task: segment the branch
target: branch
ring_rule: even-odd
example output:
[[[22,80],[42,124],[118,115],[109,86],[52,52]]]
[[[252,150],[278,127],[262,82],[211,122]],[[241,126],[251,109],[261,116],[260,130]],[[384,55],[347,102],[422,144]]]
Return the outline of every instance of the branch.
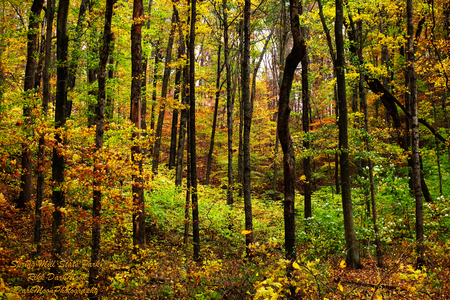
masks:
[[[377,94],[383,94],[383,98],[388,101],[388,105],[397,105],[404,113],[408,118],[412,120],[412,116],[405,108],[381,83],[378,79],[371,78],[365,77],[370,89]],[[441,141],[446,144],[447,140],[432,127],[425,119],[419,118],[419,123],[420,123],[430,130],[431,133]],[[393,116],[394,122],[396,121]]]

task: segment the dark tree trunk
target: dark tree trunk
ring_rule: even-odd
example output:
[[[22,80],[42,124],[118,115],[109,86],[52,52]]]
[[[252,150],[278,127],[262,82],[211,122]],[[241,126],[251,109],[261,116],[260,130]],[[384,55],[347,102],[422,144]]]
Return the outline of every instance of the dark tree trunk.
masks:
[[[289,30],[287,25],[287,20],[286,7],[284,1],[280,1],[280,11],[281,15],[280,20],[280,24],[279,45],[278,67],[279,71],[277,80],[278,88],[282,87],[281,86],[285,60],[285,53],[286,49],[287,37]],[[272,184],[273,194],[272,198],[274,201],[278,199],[279,195],[278,188],[278,165],[275,159],[278,157],[279,141],[279,134],[277,129],[275,137],[274,162]],[[278,122],[278,117],[277,114],[274,118],[275,121]]]
[[[108,121],[112,121],[114,116],[114,90],[110,90],[106,95],[105,113],[105,117]],[[109,58],[109,62],[108,79],[112,82],[114,79],[115,75],[114,56],[113,56],[115,45],[115,37],[114,33],[111,33],[110,52]]]
[[[228,179],[227,196],[227,204],[232,206],[233,202],[233,187],[234,183],[233,176],[233,147],[232,143],[233,133],[233,107],[234,105],[231,93],[232,86],[231,77],[231,71],[229,59],[229,36],[228,31],[229,27],[228,20],[228,13],[227,0],[222,0],[223,5],[224,39],[224,60],[226,71],[226,95],[227,117],[227,142],[228,164],[227,175]]]
[[[58,64],[57,71],[55,117],[55,128],[57,129],[65,126],[66,121],[65,106],[66,106],[67,94],[68,66],[67,67],[68,51],[67,18],[68,18],[69,4],[69,0],[60,0],[58,5],[57,24],[57,59],[60,63]],[[64,213],[60,210],[65,207],[65,196],[62,187],[64,180],[65,161],[64,156],[59,153],[56,147],[53,149],[52,170],[52,179],[55,183],[52,197],[54,207],[52,229],[52,259],[59,262],[64,256],[65,236],[62,226],[64,218]],[[59,148],[63,146],[63,141],[60,135],[56,133],[55,138]],[[55,274],[60,274],[60,267],[55,267],[50,271]]]
[[[152,102],[151,108],[150,119],[150,128],[152,132],[154,131],[155,127],[155,108],[157,101],[157,84],[161,77],[159,73],[158,66],[160,62],[160,56],[159,40],[154,43],[155,50],[154,51],[154,60],[153,81]],[[152,145],[149,150],[150,154],[153,155],[153,150],[154,146]],[[147,153],[147,150],[145,150],[145,153]]]
[[[142,76],[142,48],[141,44],[142,34],[141,36],[142,23],[135,21],[143,17],[143,0],[134,0],[133,5],[133,23],[131,29],[131,42],[132,64],[131,102],[130,119],[137,130],[141,130],[141,98]],[[145,220],[145,206],[142,174],[143,170],[141,155],[142,149],[140,145],[136,145],[131,147],[132,160],[134,165],[136,175],[133,175],[132,192],[133,196],[134,212],[132,217],[133,227],[133,252],[137,253],[139,249],[146,249]],[[134,131],[132,138],[136,140],[140,138],[140,133]]]
[[[35,85],[35,75],[37,67],[36,52],[37,54],[37,44],[39,24],[39,17],[45,0],[34,0],[31,9],[29,20],[29,24],[27,36],[27,60],[26,64],[24,85],[25,97],[26,97],[32,93]],[[16,200],[17,208],[25,208],[25,205],[31,201],[32,185],[32,169],[31,150],[25,141],[22,145],[21,165],[22,169],[21,180],[21,189],[18,199]],[[32,110],[31,103],[26,102],[23,107],[23,112],[26,136],[28,137],[31,135],[32,117]]]
[[[305,148],[307,152],[310,147],[309,134],[309,121],[310,99],[308,71],[309,71],[309,57],[308,52],[305,46],[304,55],[301,61],[302,67],[302,95],[303,105],[302,120],[303,130],[306,134],[306,138],[303,144],[304,148]],[[311,157],[308,156],[303,159],[303,165],[305,178],[304,185],[304,215],[305,219],[312,217],[311,196],[311,180],[312,182],[311,173]]]
[[[42,245],[42,231],[43,227],[42,220],[42,211],[41,209],[44,197],[45,181],[45,176],[44,161],[46,156],[44,135],[42,134],[39,140],[37,164],[37,180],[36,195],[35,214],[34,237],[34,242],[36,246],[36,251],[37,255],[41,255]],[[51,59],[51,47],[52,43],[51,39],[52,33],[54,14],[54,2],[51,0],[47,0],[47,22],[45,46],[45,53],[43,73],[43,94],[42,107],[44,116],[47,116],[48,112],[48,105],[50,97],[50,77],[49,70]]]
[[[171,133],[170,146],[169,165],[169,169],[176,167],[177,147],[177,128],[179,112],[178,108],[175,108],[173,111]],[[174,99],[179,102],[181,88],[180,87],[182,72],[182,68],[178,65],[176,69],[175,78],[175,84]],[[172,26],[174,26],[179,30],[180,24],[179,15],[176,6],[173,7],[173,12],[175,20]],[[180,61],[182,57],[181,49],[178,47],[177,55],[177,59]],[[180,42],[183,43],[183,41],[180,35]]]
[[[147,84],[148,58],[148,54],[145,52],[143,52],[142,73],[142,86],[141,91],[142,89],[141,106],[141,128],[144,136],[148,136],[147,129],[147,124],[146,120],[147,114],[147,101],[148,97],[147,88]],[[147,22],[146,27],[149,32],[151,21],[151,17],[150,19],[151,13],[153,0],[148,1],[147,14],[148,14],[147,18]],[[143,43],[148,45],[150,42],[148,36],[145,35]],[[148,149],[144,148],[142,153],[147,154]]]
[[[339,140],[340,158],[341,176],[342,198],[347,254],[347,265],[355,269],[361,268],[359,253],[354,226],[352,202],[351,196],[350,181],[348,134],[347,105],[346,96],[345,69],[344,39],[342,31],[344,18],[342,0],[336,0],[336,8],[335,31],[337,55],[336,56],[336,69],[339,106]]]
[[[200,244],[199,227],[198,204],[197,181],[196,156],[196,139],[195,116],[195,41],[196,33],[195,29],[196,17],[196,0],[191,0],[190,32],[189,39],[189,117],[189,129],[190,137],[189,141],[190,157],[190,169],[191,189],[193,224],[193,242],[194,250],[193,257],[194,261],[200,261]]]
[[[238,85],[241,86],[240,92],[239,115],[239,129],[238,162],[238,183],[243,186],[244,168],[244,148],[243,144],[244,118],[244,109],[242,91],[242,86],[241,82],[242,76],[242,69],[240,75],[241,75],[238,79]],[[239,56],[237,60],[238,64],[240,63],[243,56],[244,34],[243,27],[243,23],[242,19],[239,23]],[[239,188],[239,197],[242,197],[243,191],[243,187]],[[237,65],[236,70],[240,67]]]
[[[95,84],[97,81],[98,71],[98,67],[97,62],[99,49],[98,46],[100,43],[99,39],[97,35],[97,29],[95,26],[91,26],[90,36],[91,42],[89,45],[88,73],[88,78],[89,90],[88,92],[89,98],[87,116],[87,121],[88,127],[94,126],[96,117],[95,114],[97,94],[98,93],[97,88]],[[93,15],[94,7],[97,4],[95,0],[88,2],[89,9],[89,13]],[[68,105],[66,105],[66,112],[68,109]]]
[[[424,250],[423,239],[424,235],[423,220],[423,211],[422,194],[420,169],[419,146],[419,134],[417,88],[417,80],[415,70],[414,32],[413,7],[412,0],[407,0],[407,24],[408,46],[408,77],[410,78],[409,89],[412,120],[411,124],[412,134],[412,169],[413,171],[412,176],[416,206],[416,226],[417,256],[417,265],[421,267],[424,263]]]
[[[158,171],[159,161],[159,156],[161,144],[162,132],[163,123],[164,119],[165,111],[166,100],[171,68],[170,66],[172,54],[172,48],[174,39],[175,27],[176,21],[175,12],[173,12],[172,17],[171,26],[168,43],[166,51],[165,65],[163,77],[161,96],[161,102],[160,104],[158,118],[155,135],[155,145],[153,151],[153,158],[152,171],[155,175]]]
[[[287,270],[288,275],[293,271],[292,264],[296,258],[295,233],[295,214],[294,210],[295,200],[295,158],[293,145],[289,127],[289,118],[291,110],[289,103],[292,84],[297,66],[304,57],[306,47],[301,29],[300,28],[299,16],[302,12],[302,7],[298,0],[290,0],[290,17],[291,31],[293,38],[293,46],[286,59],[280,90],[277,129],[281,146],[283,151],[283,163],[285,188],[284,193],[284,214],[285,236],[285,245],[286,259],[291,262]]]
[[[211,136],[210,141],[210,145],[207,157],[207,161],[206,180],[205,184],[209,186],[211,168],[212,160],[212,156],[214,148],[215,136],[216,129],[217,123],[218,108],[219,104],[221,85],[220,84],[220,79],[221,71],[222,71],[220,58],[221,56],[221,44],[219,44],[218,51],[217,73],[216,82],[215,104],[214,109],[212,128]]]
[[[89,285],[92,287],[98,284],[99,269],[98,264],[100,260],[101,226],[101,208],[102,194],[101,189],[103,165],[102,160],[97,153],[103,148],[104,133],[106,86],[106,67],[108,62],[108,58],[110,54],[110,46],[112,38],[111,29],[111,23],[113,11],[113,7],[115,0],[107,0],[105,10],[105,22],[103,36],[103,45],[100,54],[100,59],[98,73],[98,94],[96,110],[96,128],[94,161],[95,159],[93,174],[94,174],[93,185],[93,197],[92,218],[93,216],[92,233],[91,260],[92,265],[89,270]],[[97,292],[96,294],[89,294],[89,299],[98,299],[99,295]]]
[[[181,111],[180,121],[179,136],[177,150],[176,161],[177,159],[176,168],[176,175],[175,182],[176,186],[182,186],[183,166],[183,162],[185,143],[187,127],[188,111],[186,107],[188,103],[187,86],[189,79],[189,74],[188,65],[186,64],[183,68],[183,72],[181,101],[183,108]],[[185,46],[185,42],[180,22],[178,17],[179,42],[178,55],[179,59],[184,55],[186,51]]]
[[[250,256],[250,246],[253,242],[253,225],[252,214],[251,191],[251,172],[250,149],[250,136],[252,113],[252,108],[250,98],[250,30],[251,0],[245,0],[244,5],[244,19],[243,30],[244,34],[243,39],[243,50],[241,82],[242,90],[242,100],[244,117],[243,128],[243,189],[244,199],[245,221],[245,230],[249,232],[246,236],[246,251],[248,256]]]
[[[177,128],[179,112],[178,108],[174,108],[172,117],[171,134],[170,144],[169,165],[169,169],[173,169],[176,165],[177,140]],[[175,76],[175,84],[174,99],[178,101],[179,103],[180,87],[182,71],[181,66],[177,66]]]
[[[76,27],[75,32],[75,37],[73,41],[74,49],[70,63],[70,68],[68,82],[68,90],[72,91],[75,86],[76,78],[76,73],[78,68],[79,62],[80,57],[83,50],[81,48],[81,38],[84,33],[83,29],[83,23],[85,19],[86,11],[89,5],[89,0],[82,0],[80,4],[79,13]],[[68,98],[66,105],[66,118],[70,117],[72,109],[72,101]]]

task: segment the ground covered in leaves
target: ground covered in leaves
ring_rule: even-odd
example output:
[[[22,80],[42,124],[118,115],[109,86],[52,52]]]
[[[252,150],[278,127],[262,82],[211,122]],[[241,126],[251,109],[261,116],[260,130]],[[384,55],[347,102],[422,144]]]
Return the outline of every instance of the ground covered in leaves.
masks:
[[[306,222],[298,218],[298,257],[290,278],[286,277],[286,262],[283,258],[283,229],[281,204],[266,200],[254,200],[254,229],[256,241],[252,248],[252,259],[245,258],[244,238],[242,231],[242,200],[237,201],[231,211],[224,203],[224,190],[200,187],[201,237],[201,262],[193,262],[192,257],[192,237],[187,245],[183,242],[184,222],[183,208],[184,193],[180,193],[163,177],[154,179],[160,186],[148,195],[148,239],[147,248],[137,257],[132,255],[131,231],[126,221],[129,216],[120,216],[120,211],[105,211],[102,242],[101,283],[98,291],[103,299],[286,299],[292,293],[296,299],[450,299],[450,242],[439,237],[437,230],[427,241],[426,265],[419,269],[415,268],[414,241],[408,235],[408,228],[403,233],[397,229],[383,239],[383,268],[378,267],[370,237],[366,240],[361,239],[360,247],[363,269],[353,270],[345,266],[345,252],[342,245],[339,219],[330,214],[329,206],[338,205],[332,201],[321,203],[321,194],[315,194],[316,217]],[[47,290],[45,276],[49,276],[49,269],[44,265],[29,265],[34,261],[51,261],[51,213],[44,211],[44,238],[43,253],[38,257],[33,256],[35,249],[32,240],[34,221],[32,204],[25,210],[18,210],[12,205],[10,193],[0,194],[0,259],[1,265],[0,294],[3,299],[86,299],[86,295],[52,293]],[[88,209],[70,204],[65,224],[67,240],[65,274],[64,283],[74,291],[84,292],[88,285],[88,263],[90,259],[90,213]],[[438,218],[437,228],[442,230],[445,225]],[[440,210],[432,218],[446,217]],[[359,232],[366,226],[361,220]],[[325,228],[333,232],[332,236],[327,235]],[[36,293],[25,293],[33,288]],[[385,228],[393,221],[385,223]],[[441,205],[436,202],[433,207]]]

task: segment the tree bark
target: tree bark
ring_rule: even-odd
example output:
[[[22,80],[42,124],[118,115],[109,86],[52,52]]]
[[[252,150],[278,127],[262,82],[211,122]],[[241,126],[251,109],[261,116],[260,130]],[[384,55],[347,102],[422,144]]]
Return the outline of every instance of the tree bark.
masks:
[[[336,11],[335,28],[336,48],[337,52],[336,59],[337,88],[339,105],[339,141],[340,159],[341,175],[342,201],[347,253],[347,265],[355,269],[361,268],[359,253],[354,226],[352,202],[351,196],[350,181],[349,159],[347,107],[346,94],[345,71],[344,37],[342,32],[344,17],[342,0],[336,0]]]
[[[220,91],[221,89],[220,80],[222,68],[221,67],[221,59],[220,61],[221,53],[221,44],[219,44],[218,51],[217,71],[216,84],[215,102],[214,107],[213,119],[211,135],[210,141],[210,145],[207,157],[207,161],[206,180],[205,184],[209,186],[211,168],[212,160],[212,156],[214,148],[215,136],[217,121],[218,109],[220,97]]]
[[[57,69],[56,95],[55,112],[55,128],[57,129],[65,126],[66,120],[65,108],[67,99],[67,92],[68,68],[67,64],[68,54],[68,46],[67,23],[69,4],[69,0],[60,0],[58,5],[57,24],[57,59],[59,63]],[[62,185],[64,181],[65,159],[57,149],[63,146],[63,140],[59,133],[54,135],[58,146],[53,149],[52,168],[52,180],[56,183],[53,190],[52,199],[54,207],[52,227],[52,260],[57,261],[62,260],[65,252],[65,236],[62,226],[64,219],[64,213],[60,210],[65,208],[65,195],[62,189]],[[56,275],[59,275],[61,270],[56,266],[50,270]],[[56,284],[57,280],[52,283]]]
[[[308,51],[305,45],[304,55],[301,61],[302,67],[302,99],[303,103],[302,120],[303,132],[306,133],[306,137],[303,143],[304,148],[305,148],[307,152],[310,147],[309,134],[309,121],[310,99],[308,71],[309,71],[309,58]],[[304,218],[306,219],[312,217],[311,196],[311,180],[312,182],[311,173],[311,157],[310,156],[303,158],[303,165],[305,178],[304,185]]]
[[[233,133],[233,108],[234,104],[232,100],[231,90],[232,86],[231,79],[231,71],[229,59],[229,36],[228,31],[229,27],[228,20],[228,13],[227,0],[223,0],[223,9],[224,43],[224,60],[226,71],[226,95],[227,117],[227,144],[228,164],[227,175],[228,179],[227,196],[227,205],[233,205],[233,187],[234,183],[233,176],[233,149],[232,145]]]
[[[155,145],[153,149],[153,158],[152,171],[155,175],[158,171],[159,161],[159,155],[160,151],[162,134],[162,130],[165,112],[166,100],[171,68],[170,66],[172,54],[172,49],[174,38],[176,18],[175,16],[175,12],[173,12],[172,17],[171,26],[168,43],[166,51],[165,65],[163,77],[161,96],[161,101],[159,109],[158,119],[156,128],[155,139]]]
[[[250,98],[250,30],[251,0],[245,0],[244,7],[243,42],[243,55],[241,68],[242,68],[241,80],[242,90],[242,100],[244,117],[243,128],[243,188],[244,200],[245,222],[245,230],[250,233],[245,235],[246,239],[246,250],[247,256],[251,256],[250,244],[253,244],[253,231],[251,193],[251,172],[250,149],[250,134],[251,128],[252,110]]]
[[[412,177],[414,190],[414,194],[416,202],[416,226],[417,256],[417,266],[422,266],[424,263],[424,251],[425,251],[423,243],[424,234],[423,221],[423,208],[421,182],[420,166],[419,149],[419,133],[417,87],[417,80],[415,70],[414,30],[413,7],[412,0],[407,0],[407,24],[408,46],[408,77],[410,78],[409,87],[412,120],[411,124],[412,136],[412,163],[413,175]]]
[[[80,4],[79,13],[76,27],[75,32],[75,37],[73,41],[74,49],[70,63],[70,66],[68,82],[68,90],[72,91],[75,86],[76,80],[76,75],[82,50],[81,47],[81,38],[84,33],[83,30],[83,23],[85,19],[86,11],[89,5],[89,0],[82,0]],[[72,102],[69,98],[66,105],[66,118],[70,117],[72,110]]]
[[[186,106],[188,103],[187,86],[189,79],[189,70],[187,64],[183,66],[183,74],[181,94],[181,102],[183,107],[181,111],[180,122],[179,134],[176,159],[176,171],[175,182],[176,186],[182,186],[183,168],[183,162],[185,143],[187,127],[188,110]],[[185,46],[185,39],[181,28],[182,24],[181,25],[178,17],[179,44],[178,53],[178,57],[180,58],[184,55],[186,51]]]
[[[34,242],[36,246],[36,254],[40,256],[42,249],[42,231],[43,227],[42,220],[42,209],[41,209],[44,197],[45,181],[45,176],[44,161],[46,156],[44,134],[41,134],[39,141],[37,162],[37,174],[36,195],[35,214],[34,237]],[[54,2],[51,0],[47,0],[47,10],[46,15],[47,22],[45,46],[45,54],[43,72],[43,85],[42,108],[44,116],[47,116],[48,112],[48,105],[50,97],[50,76],[49,71],[51,59],[51,49],[52,41],[51,39],[53,26],[54,12]]]
[[[285,185],[284,194],[284,214],[285,236],[285,245],[286,259],[290,261],[287,271],[288,275],[293,271],[292,264],[296,258],[295,233],[295,214],[294,210],[295,200],[295,157],[293,145],[289,127],[289,118],[291,110],[289,103],[292,84],[297,66],[304,57],[306,47],[302,31],[300,29],[300,25],[299,16],[302,12],[302,7],[298,0],[290,0],[290,17],[291,31],[293,39],[293,46],[286,59],[280,90],[277,129],[281,146],[283,151],[283,158],[284,180]]]
[[[103,45],[100,54],[100,60],[98,72],[98,94],[96,110],[96,128],[94,161],[95,159],[93,174],[94,174],[93,185],[93,197],[92,218],[93,216],[92,233],[91,260],[92,265],[89,270],[89,285],[92,287],[98,284],[99,267],[97,265],[100,260],[101,226],[101,209],[102,193],[101,189],[103,166],[102,160],[97,153],[103,148],[104,134],[106,87],[106,78],[107,74],[106,69],[110,52],[110,46],[112,38],[111,27],[111,23],[113,11],[113,7],[115,0],[107,0],[105,10],[105,22],[103,36]],[[99,293],[90,293],[88,299],[98,299]]]
[[[142,24],[140,20],[143,16],[143,0],[133,0],[133,23],[131,29],[131,42],[132,64],[131,102],[130,119],[135,126],[136,131],[133,132],[132,139],[136,142],[140,139],[141,119],[141,103],[142,71],[142,48],[141,44],[142,34],[141,35]],[[145,220],[145,206],[142,174],[143,170],[141,155],[142,149],[140,145],[135,145],[131,147],[132,160],[135,168],[132,178],[133,179],[132,188],[134,210],[132,218],[133,226],[133,252],[137,253],[139,249],[146,249]]]
[[[200,261],[200,242],[199,227],[198,204],[197,181],[196,156],[196,135],[195,120],[196,122],[195,113],[195,83],[196,85],[195,76],[195,43],[196,33],[195,29],[196,19],[196,0],[191,0],[190,32],[189,39],[189,117],[189,128],[190,136],[189,140],[190,156],[190,175],[192,207],[193,223],[193,257],[194,261]]]
[[[32,93],[35,85],[35,75],[37,67],[36,52],[37,54],[37,43],[39,24],[39,17],[45,0],[34,0],[31,9],[29,20],[29,24],[27,36],[27,59],[25,72],[24,89],[26,97]],[[21,209],[25,208],[25,205],[31,201],[32,185],[32,162],[31,157],[32,153],[27,142],[23,142],[22,145],[21,166],[22,170],[21,177],[21,187],[19,196],[16,202],[16,207]],[[26,135],[28,138],[31,134],[31,127],[33,122],[32,117],[32,110],[31,103],[25,103],[23,107],[23,112]]]

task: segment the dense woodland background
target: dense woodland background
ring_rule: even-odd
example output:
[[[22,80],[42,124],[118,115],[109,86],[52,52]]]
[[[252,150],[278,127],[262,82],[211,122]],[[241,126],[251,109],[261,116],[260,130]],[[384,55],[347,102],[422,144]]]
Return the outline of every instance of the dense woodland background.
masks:
[[[105,0],[0,0],[0,219],[0,296],[4,299],[446,299],[450,298],[450,178],[449,105],[450,47],[450,3],[445,0],[367,1],[177,0]]]

